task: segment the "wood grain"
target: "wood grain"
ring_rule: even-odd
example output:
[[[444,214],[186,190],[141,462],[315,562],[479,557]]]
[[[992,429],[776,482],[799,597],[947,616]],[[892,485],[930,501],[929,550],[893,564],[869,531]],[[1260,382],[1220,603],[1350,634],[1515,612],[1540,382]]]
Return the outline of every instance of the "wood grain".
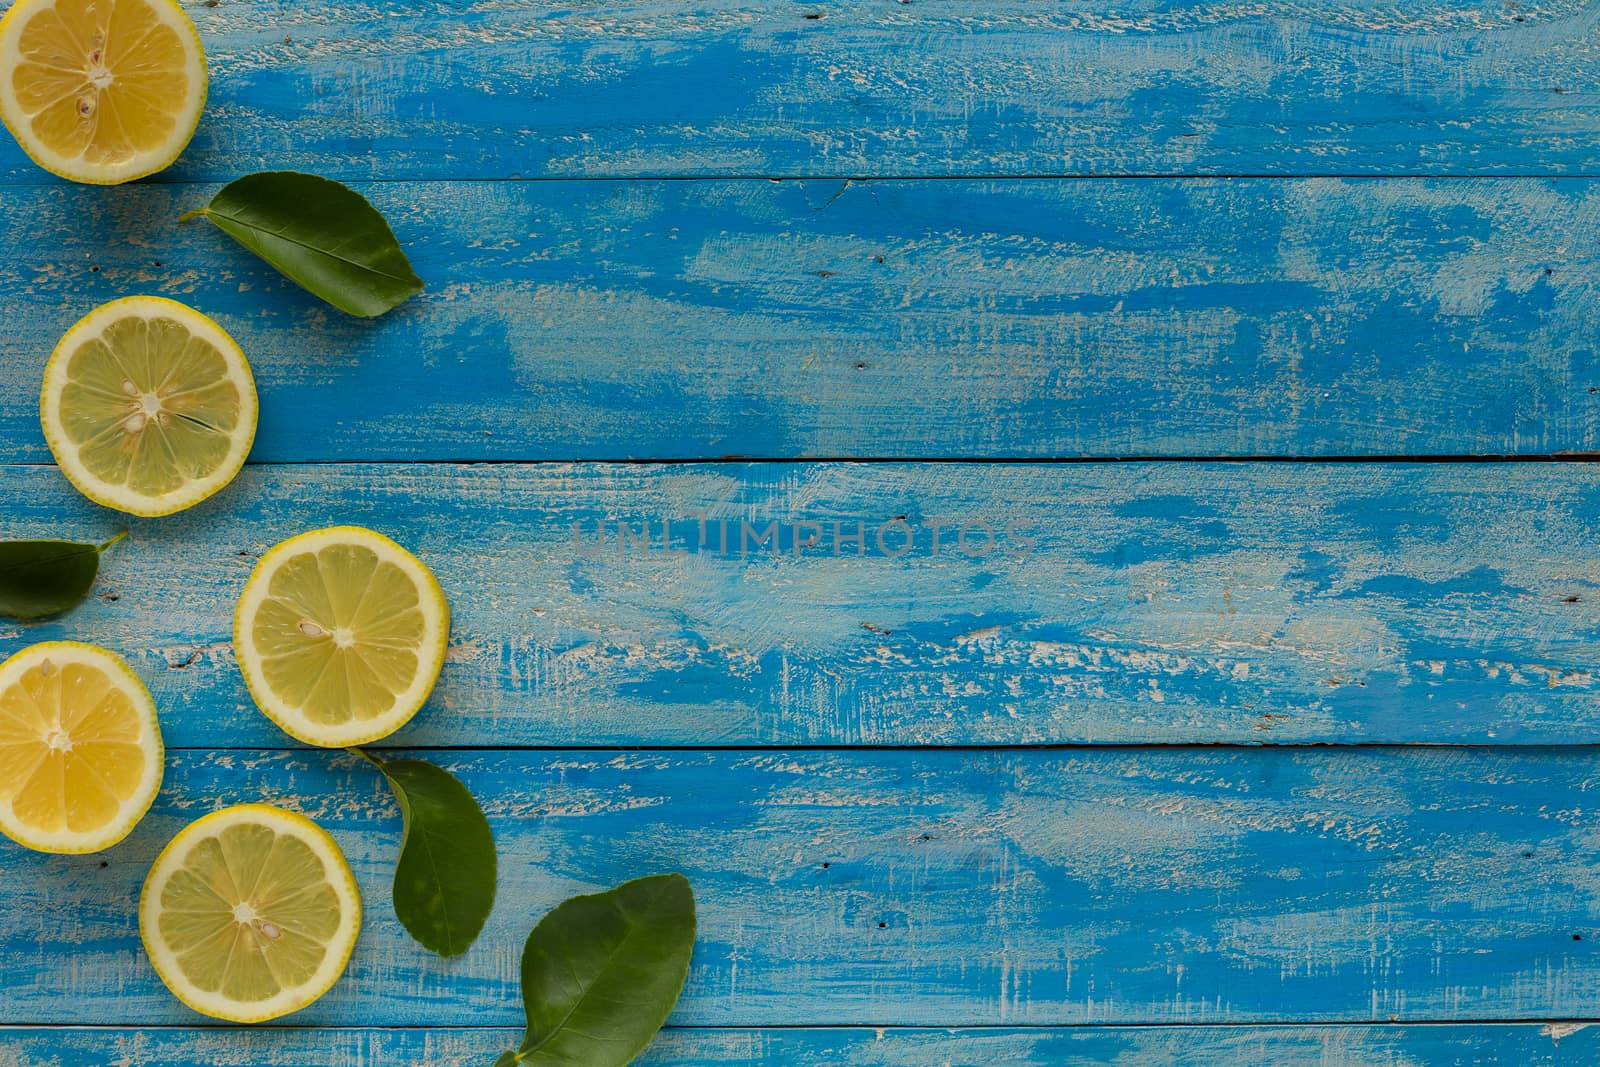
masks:
[[[554,3],[549,0],[343,0],[186,3],[205,40],[212,72],[210,105],[194,141],[170,177],[227,180],[252,170],[291,167],[343,178],[465,178],[723,175],[988,175],[1174,173],[1592,173],[1600,129],[1596,8],[1579,0],[1356,0],[1295,0],[1286,3],[1080,0],[1043,7],[1021,0],[919,0],[913,4],[726,0]],[[47,181],[7,137],[0,140],[0,181]]]
[[[1562,1023],[1533,1024],[1342,1027],[1184,1027],[933,1030],[915,1028],[666,1030],[638,1062],[636,1067],[712,1067],[725,1064],[776,1067],[1096,1067],[1117,1062],[1149,1067],[1238,1067],[1242,1064],[1303,1067],[1588,1067],[1600,1053],[1600,1029]],[[12,1067],[73,1067],[113,1063],[120,1067],[442,1067],[487,1067],[497,1053],[520,1040],[520,1030],[272,1029],[156,1029],[0,1028],[0,1062]]]
[[[1166,749],[1013,751],[423,752],[460,776],[485,806],[502,854],[499,901],[481,939],[465,957],[445,962],[414,945],[394,918],[386,892],[401,829],[397,810],[375,773],[344,753],[172,752],[158,804],[125,843],[99,856],[51,857],[0,846],[9,884],[0,899],[0,1023],[192,1024],[200,1020],[161,987],[137,943],[134,898],[154,854],[184,822],[229,802],[264,800],[293,806],[322,822],[346,850],[368,903],[365,927],[345,978],[295,1023],[364,1026],[519,1025],[517,963],[525,933],[558,900],[645,873],[681,869],[696,886],[700,933],[687,987],[673,1019],[678,1025],[1012,1025],[1562,1019],[1591,1017],[1600,991],[1600,864],[1590,812],[1600,768],[1595,749]]]
[[[1600,737],[1595,670],[1600,652],[1600,468],[1576,464],[1143,464],[1035,465],[883,464],[255,466],[212,502],[170,519],[140,522],[108,558],[95,596],[73,613],[46,625],[0,625],[0,655],[52,637],[95,641],[126,654],[154,691],[173,746],[275,746],[289,743],[251,704],[232,657],[232,609],[257,556],[275,543],[308,529],[352,521],[398,537],[435,569],[454,608],[452,647],[434,700],[394,742],[449,745],[1024,744],[1075,742],[1396,742],[1595,743]],[[0,536],[106,539],[123,520],[80,499],[52,467],[0,467]]]
[[[378,322],[349,318],[314,300],[205,224],[175,221],[210,195],[210,187],[26,188],[0,199],[0,286],[9,294],[0,346],[0,462],[49,460],[38,424],[37,395],[44,361],[67,326],[100,302],[137,292],[174,296],[218,318],[250,355],[262,392],[257,461],[979,457],[1524,454],[1600,450],[1600,183],[1530,180],[385,183],[362,188],[392,218],[429,291]]]
[[[683,1003],[644,1064],[917,1067],[991,1064],[1354,1067],[1594,1063],[1600,976],[1600,868],[1590,795],[1600,780],[1600,474],[1584,465],[682,463],[713,459],[1525,456],[1600,451],[1599,7],[1579,0],[1294,0],[843,3],[211,0],[189,4],[212,59],[212,102],[189,152],[156,182],[106,191],[57,184],[0,137],[0,536],[109,536],[122,521],[78,498],[51,468],[37,423],[38,375],[57,337],[94,304],[139,291],[174,296],[218,317],[253,358],[264,404],[254,465],[217,500],[169,521],[136,523],[83,608],[40,627],[0,623],[0,655],[54,636],[99,641],[128,655],[161,704],[170,770],[155,811],[103,857],[46,857],[0,842],[0,1025],[2,1067],[485,1065],[515,1037],[517,951],[535,919],[563,897],[656,870],[683,869],[699,891],[702,937]],[[436,568],[456,608],[451,656],[434,701],[393,744],[426,745],[482,799],[501,843],[501,905],[467,957],[442,962],[407,939],[387,900],[400,817],[373,772],[342,753],[291,751],[243,693],[229,646],[230,609],[256,556],[281,537],[339,521],[392,533]],[[316,816],[351,854],[369,909],[348,977],[295,1021],[331,1029],[211,1029],[164,992],[138,947],[134,903],[149,862],[184,822],[222,804],[267,798]],[[208,229],[175,220],[242,172],[291,166],[354,182],[391,218],[430,289],[378,323],[332,313]],[[458,465],[459,461],[635,460],[672,465]],[[1173,747],[1181,743],[1404,747]]]

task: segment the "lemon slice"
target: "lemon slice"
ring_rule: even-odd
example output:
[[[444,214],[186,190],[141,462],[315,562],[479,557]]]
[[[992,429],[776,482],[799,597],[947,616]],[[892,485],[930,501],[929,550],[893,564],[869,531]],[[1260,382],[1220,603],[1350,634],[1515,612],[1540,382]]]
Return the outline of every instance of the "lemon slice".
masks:
[[[63,473],[79,491],[99,504],[142,517],[165,515],[192,506],[227,485],[242,466],[252,445],[257,422],[257,398],[248,362],[233,339],[210,318],[176,301],[139,295],[101,305],[75,324],[60,341],[45,368],[40,415],[46,439]]]
[[[143,684],[117,655],[96,646],[72,642],[45,642],[24,649],[0,664],[0,832],[28,848],[53,853],[83,853],[103,850],[121,841],[147,812],[159,788],[163,771],[163,747],[154,703]]]
[[[115,185],[163,170],[178,158],[194,133],[204,107],[208,79],[203,47],[192,22],[174,0],[16,0],[0,24],[0,117],[30,158],[50,172],[77,182]]]
[[[306,817],[268,804],[233,806],[202,817],[181,830],[157,858],[144,884],[139,911],[140,933],[155,970],[170,990],[186,1005],[211,1017],[237,1022],[260,1022],[295,1012],[320,998],[344,972],[360,930],[362,913],[359,890],[346,859],[332,837]]]
[[[234,619],[235,657],[259,708],[291,736],[309,744],[328,747],[359,745],[390,735],[414,716],[430,694],[443,664],[449,629],[449,609],[440,586],[429,569],[401,546],[373,531],[357,527],[337,527],[305,533],[276,546],[261,558],[243,590]]]

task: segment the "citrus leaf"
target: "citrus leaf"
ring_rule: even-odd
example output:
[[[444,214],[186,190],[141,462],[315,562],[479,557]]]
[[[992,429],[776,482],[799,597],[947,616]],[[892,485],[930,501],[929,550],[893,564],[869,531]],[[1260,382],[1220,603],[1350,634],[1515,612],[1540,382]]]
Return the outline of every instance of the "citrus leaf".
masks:
[[[424,289],[383,216],[363,196],[341,183],[313,175],[287,171],[254,173],[231,183],[218,192],[207,206],[185,214],[182,221],[201,215],[305,289],[347,313],[367,317],[381,315]]]
[[[354,749],[380,769],[399,804],[405,824],[393,885],[393,901],[396,915],[414,938],[428,950],[447,957],[463,954],[477,938],[493,907],[496,884],[496,853],[491,827],[470,791],[450,773],[426,761],[412,759],[383,761]]]
[[[123,531],[101,545],[60,540],[34,540],[0,541],[0,615],[23,620],[37,619],[61,613],[76,605],[91,589],[98,572],[101,554],[127,534]]]
[[[522,958],[521,973],[527,1032],[513,1062],[529,1067],[626,1067],[645,1049],[675,1006],[686,979],[695,936],[695,902],[689,882],[680,873],[640,878],[602,893],[570,899],[546,915],[529,935]]]

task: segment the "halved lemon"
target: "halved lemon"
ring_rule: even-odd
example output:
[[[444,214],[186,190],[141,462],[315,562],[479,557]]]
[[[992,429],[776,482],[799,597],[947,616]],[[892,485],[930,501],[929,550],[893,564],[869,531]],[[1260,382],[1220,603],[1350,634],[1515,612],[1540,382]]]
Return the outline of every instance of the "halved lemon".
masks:
[[[246,584],[236,610],[234,628],[235,657],[258,707],[287,733],[308,744],[329,747],[360,745],[389,735],[409,721],[426,701],[442,668],[449,632],[449,608],[434,574],[405,548],[368,529],[345,526],[308,532],[277,545],[262,557]]]
[[[208,77],[203,47],[195,27],[175,0],[16,0],[0,24],[0,118],[30,157],[43,168],[70,181],[115,185],[163,170],[179,157],[194,133],[204,107]]]
[[[144,884],[139,911],[140,933],[155,970],[170,990],[189,1007],[212,1017],[237,1022],[260,1022],[295,1012],[320,998],[344,972],[359,932],[363,912],[358,887],[342,851],[326,832],[302,815],[269,805],[250,804],[224,808],[185,826],[158,856]]]
[[[147,689],[121,658],[103,648],[75,642],[46,642],[27,647],[0,664],[0,832],[28,848],[52,853],[84,853],[102,850],[120,842],[149,810],[163,776],[163,749],[156,709]]]
[[[257,423],[257,396],[248,363],[235,341],[214,321],[181,303],[160,297],[138,296],[112,301],[92,311],[65,333],[46,365],[41,396],[41,419],[45,437],[63,473],[81,493],[99,504],[139,516],[160,516],[190,507],[227,485],[242,467],[252,445]]]

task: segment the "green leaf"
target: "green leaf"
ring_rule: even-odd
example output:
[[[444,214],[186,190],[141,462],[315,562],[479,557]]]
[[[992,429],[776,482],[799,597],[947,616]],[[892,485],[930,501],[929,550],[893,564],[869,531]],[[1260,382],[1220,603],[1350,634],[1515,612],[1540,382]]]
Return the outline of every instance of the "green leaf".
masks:
[[[381,761],[360,750],[351,750],[381,769],[401,808],[405,828],[393,882],[393,902],[398,919],[421,945],[446,958],[464,953],[476,939],[493,907],[496,883],[496,853],[491,827],[470,791],[454,775],[428,762],[414,759]]]
[[[305,289],[343,311],[365,317],[381,315],[424,289],[383,216],[360,194],[338,182],[308,174],[280,171],[251,174],[231,183],[218,192],[207,206],[181,216],[181,222],[201,215]]]
[[[625,1067],[645,1049],[675,1006],[686,978],[695,936],[695,901],[688,881],[680,873],[640,878],[603,893],[570,899],[546,915],[527,938],[521,968],[527,1031],[514,1062],[535,1067]]]
[[[23,620],[37,619],[61,613],[76,605],[91,589],[98,572],[101,553],[127,536],[126,529],[101,545],[57,540],[0,541],[0,615]]]

